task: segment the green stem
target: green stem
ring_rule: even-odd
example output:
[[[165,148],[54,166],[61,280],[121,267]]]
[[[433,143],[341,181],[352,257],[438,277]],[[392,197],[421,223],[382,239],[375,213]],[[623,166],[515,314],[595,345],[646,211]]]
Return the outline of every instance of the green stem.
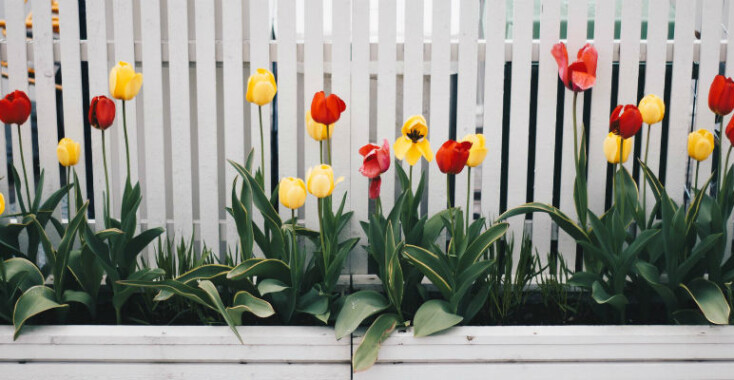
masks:
[[[381,215],[382,215],[382,209],[381,198],[379,195],[376,200],[376,204],[375,211],[378,216]]]
[[[323,202],[323,198],[318,198],[318,215],[321,247],[324,264],[324,275],[328,269],[329,258],[325,248],[325,243],[323,223],[323,208],[322,204]]]
[[[71,209],[71,189],[67,189],[67,214],[68,222],[70,222],[72,218]],[[66,173],[66,185],[70,185],[70,173],[71,171],[69,167],[65,167]]]
[[[128,180],[131,180],[130,169],[130,157],[129,146],[127,126],[126,117],[126,101],[123,99],[122,104],[123,124],[126,153],[127,172],[127,176]]]
[[[574,143],[574,154],[575,164],[578,171],[579,155],[578,141],[577,126],[577,100],[578,92],[574,92],[573,98],[573,102],[572,115],[573,121]],[[582,175],[581,173],[577,173],[577,175]]]
[[[261,158],[261,169],[263,177],[263,181],[262,186],[263,190],[265,189],[264,180],[265,176],[264,141],[263,127],[262,112],[262,106],[258,106],[259,120],[260,136]]]
[[[110,205],[110,191],[108,170],[106,148],[105,136],[105,132],[103,129],[101,133],[102,139],[102,150],[105,179],[106,192],[104,196],[105,208],[104,213],[105,223],[105,227],[108,228],[110,227],[109,221]]]
[[[725,165],[723,169],[724,175],[725,177],[728,173],[729,161],[731,152],[733,147],[734,147],[733,145],[730,145],[726,156]],[[722,191],[723,189],[723,179],[722,181]]]
[[[652,125],[648,124],[645,149],[644,162],[645,166],[647,166],[649,149],[650,135],[651,126]],[[646,212],[646,190],[647,182],[644,178],[644,175],[642,180],[643,184],[643,212]]]
[[[409,165],[409,186],[411,193],[412,194],[413,170],[413,166],[411,165]]]
[[[723,121],[723,116],[717,116],[715,121],[719,123],[719,159],[717,165],[717,173],[716,171],[717,179],[717,188],[721,188],[721,185],[723,181],[722,164],[722,160],[724,156],[723,151],[723,140],[724,136]]]
[[[331,146],[330,129],[329,131],[330,126],[326,124],[326,131],[327,139],[326,137],[327,145],[328,165],[332,165],[332,150]]]
[[[322,165],[323,163],[324,156],[323,151],[323,140],[320,140],[319,143],[320,154],[319,155],[319,161]]]
[[[466,208],[465,213],[466,211],[465,220],[465,227],[469,227],[469,221],[471,198],[470,200],[471,190],[471,171],[472,167],[467,167],[468,171],[467,182],[467,193]]]
[[[621,202],[620,209],[620,214],[624,219],[624,209],[625,205],[624,204],[626,199],[625,192],[625,188],[624,179],[622,175],[623,167],[623,163],[622,159],[623,155],[623,149],[624,139],[620,135],[619,156],[620,172],[620,176],[622,179],[619,186],[620,188],[620,196],[619,198]]]
[[[292,255],[290,260],[292,267],[294,264],[298,265],[297,250],[298,250],[296,232],[297,220],[295,214],[295,209],[291,209],[292,222],[293,234],[293,246]],[[301,269],[297,268],[295,269],[299,270]]]
[[[24,156],[21,129],[21,125],[17,123],[17,132],[18,134],[20,154],[25,183],[27,200],[28,204],[29,210],[33,202],[32,202],[30,194],[30,184],[28,180],[27,172],[26,167]]]
[[[698,181],[700,161],[697,160],[696,165],[695,178],[695,182],[694,189],[697,190],[698,188]]]
[[[446,177],[446,181],[447,205],[447,209],[450,209],[451,207],[451,202],[450,185],[450,181],[449,174],[447,174]]]

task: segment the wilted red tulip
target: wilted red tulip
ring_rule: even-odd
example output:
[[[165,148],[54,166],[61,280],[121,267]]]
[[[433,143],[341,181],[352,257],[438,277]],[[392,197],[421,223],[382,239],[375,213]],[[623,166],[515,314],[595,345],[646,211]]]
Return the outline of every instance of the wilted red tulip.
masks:
[[[381,189],[381,177],[377,177],[369,180],[369,199],[375,199],[379,198]]]
[[[459,143],[453,140],[448,140],[440,147],[436,154],[436,160],[441,171],[442,172],[448,174],[457,174],[461,172],[465,166],[468,160],[472,143],[467,141]]]
[[[105,96],[96,96],[91,101],[89,109],[89,114],[88,116],[90,125],[101,130],[105,130],[111,126],[115,119],[116,107],[114,101],[113,101]]]
[[[314,95],[311,106],[311,115],[314,121],[326,125],[330,125],[339,120],[341,114],[346,108],[345,102],[335,94],[331,94],[327,97],[323,91],[319,91]]]
[[[643,121],[642,116],[638,108],[634,105],[629,104],[627,105],[618,105],[611,114],[610,121],[610,132],[620,136],[624,139],[634,136],[640,130]]]
[[[734,108],[734,81],[730,78],[725,77],[722,75],[716,75],[711,85],[708,100],[709,108],[715,113],[720,116],[728,115]]]
[[[388,140],[385,139],[382,146],[369,143],[360,148],[359,154],[363,156],[363,164],[359,170],[362,175],[369,178],[376,178],[389,169],[390,165],[390,150]]]
[[[577,61],[569,65],[567,49],[565,43],[559,42],[553,46],[551,52],[557,62],[559,69],[559,77],[567,88],[575,92],[585,91],[595,85],[598,54],[595,48],[588,43],[579,50],[577,56]]]
[[[6,124],[22,124],[29,118],[31,111],[31,102],[25,92],[17,90],[8,94],[2,99],[0,101],[0,120]]]

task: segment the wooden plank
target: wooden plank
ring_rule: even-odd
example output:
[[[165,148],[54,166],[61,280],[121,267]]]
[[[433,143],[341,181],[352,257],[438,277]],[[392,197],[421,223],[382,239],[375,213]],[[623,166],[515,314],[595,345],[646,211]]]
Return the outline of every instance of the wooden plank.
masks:
[[[244,90],[245,85],[243,71],[242,2],[238,0],[222,0],[222,35],[223,57],[223,83],[225,158],[243,164],[245,159],[244,136]],[[227,247],[234,251],[238,241],[237,229],[232,218],[227,217]],[[229,189],[236,176],[236,172],[228,163],[225,172],[225,186]],[[231,208],[231,196],[225,196],[226,204]]]
[[[429,131],[428,138],[435,152],[440,145],[449,138],[450,75],[451,59],[450,31],[451,9],[450,2],[439,0],[434,0],[432,6],[433,17],[432,22],[431,44],[432,48],[431,54],[430,79],[430,98]],[[429,164],[429,184],[431,189],[428,193],[428,214],[432,215],[446,208],[446,200],[445,175],[441,173],[435,161]],[[485,167],[488,165],[485,160]]]
[[[398,129],[403,124],[397,125],[396,114],[396,58],[396,35],[397,9],[396,2],[389,0],[380,0],[378,7],[378,42],[377,83],[377,136],[378,140],[385,138],[392,139],[400,133]],[[396,181],[394,175],[386,175],[382,177],[381,192],[381,200],[383,205],[392,205],[395,198]]]
[[[26,40],[25,13],[24,8],[13,2],[9,1],[5,3],[5,13],[7,38],[8,86],[6,93],[18,90],[28,93],[28,61],[26,46]],[[33,173],[33,156],[31,126],[31,118],[20,127],[27,169],[30,173],[28,179],[30,190],[35,189],[35,179]],[[11,126],[13,157],[13,164],[18,172],[22,176],[22,168],[19,151],[19,138],[16,126]],[[27,185],[22,178],[23,186]],[[21,211],[18,205],[16,211]]]
[[[527,172],[529,137],[531,69],[531,57],[533,20],[534,0],[522,0],[514,2],[513,9],[513,50],[511,88],[511,94],[508,167],[508,181],[507,202],[509,208],[526,202]],[[513,261],[518,262],[523,235],[524,216],[512,219],[508,238],[514,239]]]
[[[70,2],[59,8],[59,20],[60,24],[59,35],[62,48],[60,54],[61,73],[64,80],[62,93],[63,99],[64,135],[79,143],[81,147],[79,159],[79,164],[73,168],[78,175],[82,198],[87,200],[87,181],[86,154],[84,132],[84,109],[82,103],[82,83],[79,20],[79,11],[77,2]]]
[[[732,248],[732,242],[733,238],[732,233],[734,229],[734,218],[730,217],[727,223],[727,232],[729,236],[726,243],[725,256],[727,258],[731,256]],[[734,37],[727,35],[726,61],[729,62],[734,62]],[[727,20],[728,20],[727,25],[734,26],[734,5],[730,2],[728,7]],[[734,64],[728,64],[726,67],[726,76],[730,77],[734,76]],[[734,115],[724,118],[724,122],[728,124]],[[723,144],[726,148],[727,143]]]
[[[297,116],[298,108],[297,103],[298,99],[297,90],[298,79],[296,51],[296,9],[292,5],[292,0],[279,0],[277,10],[277,72],[278,92],[277,96],[278,102],[278,151],[279,177],[298,177],[298,120]],[[286,219],[290,217],[290,210],[284,207],[280,207],[281,216]]]
[[[55,77],[55,69],[52,46],[53,32],[51,21],[51,7],[50,2],[37,1],[32,3],[34,48],[35,92],[37,126],[38,152],[40,168],[45,172],[43,187],[43,193],[48,196],[59,188],[60,182],[58,167],[59,166],[56,149],[58,143],[57,126]],[[53,214],[61,218],[61,208],[57,208]],[[25,151],[31,158],[33,150]],[[35,192],[31,191],[32,197]],[[31,170],[29,176],[33,175]],[[26,156],[26,161],[30,157]]]
[[[541,4],[540,35],[540,50],[545,53],[539,56],[538,68],[537,109],[536,125],[535,176],[533,201],[552,204],[553,188],[552,179],[554,171],[555,151],[555,144],[551,144],[555,139],[555,120],[557,100],[558,68],[553,56],[548,53],[559,40],[560,26],[560,0],[543,0]],[[532,235],[533,243],[543,259],[550,252],[551,228],[552,222],[547,215],[540,213],[533,214]]]
[[[323,0],[312,0],[305,9],[305,33],[303,66],[304,64],[304,109],[309,111],[313,96],[316,92],[324,90],[324,83],[323,44],[324,40],[323,27]],[[307,136],[304,140],[304,160],[306,171],[310,168],[319,165],[322,161],[319,156],[319,143]],[[306,201],[305,218],[306,227],[314,229],[318,228],[318,221],[317,202],[314,197]],[[326,141],[323,141],[324,149],[326,149]]]
[[[347,106],[350,113],[351,136],[350,149],[353,155],[351,162],[350,175],[347,177],[349,181],[354,214],[351,221],[353,235],[361,231],[359,221],[368,220],[368,207],[364,207],[368,199],[368,181],[360,175],[356,175],[362,162],[361,157],[356,155],[360,147],[369,141],[370,133],[370,45],[369,36],[370,18],[369,14],[370,0],[353,0],[352,5],[352,34],[351,87],[350,102]],[[362,274],[367,273],[367,254],[361,247],[356,249],[351,255],[350,269],[353,274]],[[391,136],[377,136],[377,143],[386,137],[392,146]],[[393,167],[384,177],[392,176],[395,169]]]
[[[607,183],[607,169],[608,163],[603,152],[603,143],[608,134],[609,125],[612,83],[612,76],[614,57],[614,40],[615,6],[614,2],[602,1],[596,3],[594,26],[594,46],[597,50],[598,54],[596,81],[592,91],[591,108],[591,121],[589,131],[589,144],[588,167],[595,170],[588,170],[588,179],[589,209],[599,216],[605,211],[605,198],[607,186],[612,186]],[[572,159],[564,156],[563,160]]]
[[[219,244],[219,185],[218,168],[220,163],[218,159],[218,128],[216,74],[215,47],[215,7],[213,2],[206,0],[199,0],[195,3],[196,35],[196,89],[198,150],[199,204],[199,223],[200,241],[208,246],[217,248]]]
[[[622,14],[620,40],[619,75],[617,104],[638,104],[637,98],[639,66],[639,56],[641,28],[641,18],[642,6],[640,1],[632,0],[624,0],[622,4]],[[625,168],[631,173],[634,160],[632,154],[624,164]]]
[[[413,115],[424,114],[423,109],[423,64],[424,60],[423,55],[424,25],[423,21],[424,11],[424,5],[422,0],[406,0],[405,5],[405,36],[403,65],[404,69],[403,78],[403,120]],[[414,180],[413,185],[414,191],[418,188],[419,180]],[[420,166],[417,167],[416,173],[416,178],[420,178],[417,170]],[[403,166],[407,171],[408,165],[404,162]],[[380,138],[376,143],[381,144]],[[474,41],[476,44],[476,35]],[[389,138],[393,136],[385,136]]]
[[[250,74],[256,73],[258,68],[264,68],[270,71],[269,42],[271,30],[268,0],[249,0],[250,60]],[[270,155],[270,139],[272,104],[262,106],[262,129],[264,149],[260,147],[261,138],[258,111],[259,107],[255,104],[250,104],[250,140],[255,152],[253,160],[253,169],[262,168],[261,153],[264,153],[264,158],[266,162],[264,176],[266,194],[270,194],[270,185],[272,169]]]
[[[668,110],[670,117],[669,125],[675,128],[669,128],[668,141],[668,151],[666,175],[664,184],[671,198],[679,204],[682,204],[685,189],[687,185],[687,169],[690,160],[686,154],[687,150],[687,136],[690,131],[691,115],[692,70],[695,15],[695,3],[681,0],[676,2],[674,41],[675,47],[673,61],[671,89],[671,98]]]

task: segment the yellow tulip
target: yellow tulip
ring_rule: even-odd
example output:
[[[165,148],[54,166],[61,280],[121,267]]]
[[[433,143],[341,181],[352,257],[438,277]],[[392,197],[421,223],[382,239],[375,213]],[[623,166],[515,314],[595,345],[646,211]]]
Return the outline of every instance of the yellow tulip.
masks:
[[[301,207],[305,202],[307,194],[305,185],[303,179],[291,177],[286,177],[281,180],[279,187],[279,200],[284,206],[290,209],[296,209]]]
[[[246,100],[249,102],[254,103],[260,106],[270,103],[273,99],[277,91],[277,87],[274,76],[268,69],[258,68],[256,73],[253,74],[249,77],[246,95]]]
[[[325,139],[330,138],[333,133],[334,128],[334,124],[330,125],[328,129],[328,136],[327,133],[327,129],[325,124],[319,123],[312,119],[310,109],[306,113],[306,125],[308,134],[315,140],[318,141],[327,140]]]
[[[334,189],[335,185],[342,181],[343,177],[338,178],[335,183],[334,178],[333,170],[331,166],[323,164],[309,169],[306,178],[307,191],[318,198],[324,198],[330,196]]]
[[[638,108],[642,116],[644,122],[649,125],[655,124],[659,122],[664,118],[665,112],[665,105],[662,99],[657,96],[653,94],[648,94],[639,102]]]
[[[120,60],[117,65],[112,68],[109,75],[109,86],[112,97],[123,100],[131,100],[137,95],[142,85],[143,79],[143,73],[136,73],[133,66],[129,63]]]
[[[4,213],[5,209],[5,199],[3,194],[1,192],[0,195],[0,215]]]
[[[75,165],[78,163],[80,155],[80,144],[74,141],[69,138],[62,138],[59,142],[57,148],[57,154],[59,162],[62,166],[67,167]]]
[[[478,166],[482,163],[485,158],[488,151],[485,145],[485,137],[481,134],[467,134],[460,142],[471,142],[472,144],[469,155],[466,165],[470,167],[474,167]]]
[[[426,137],[428,132],[427,122],[422,115],[413,115],[403,125],[401,132],[403,135],[396,140],[393,147],[396,158],[401,160],[406,159],[410,166],[416,165],[422,155],[429,163],[433,158],[433,152]]]
[[[688,153],[690,157],[698,161],[702,161],[708,158],[713,151],[714,147],[714,137],[712,133],[705,129],[700,129],[689,134],[688,139]]]
[[[610,132],[604,141],[603,146],[603,151],[606,158],[609,163],[614,164],[619,163],[619,149],[621,136],[616,135],[612,132]],[[624,139],[623,146],[622,163],[626,162],[628,158],[631,151],[632,145],[632,139]]]

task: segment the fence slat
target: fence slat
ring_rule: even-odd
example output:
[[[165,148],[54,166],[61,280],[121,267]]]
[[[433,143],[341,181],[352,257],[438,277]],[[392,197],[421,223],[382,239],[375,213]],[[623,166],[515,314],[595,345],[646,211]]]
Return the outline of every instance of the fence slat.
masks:
[[[277,11],[277,53],[278,59],[277,63],[278,105],[278,160],[279,168],[278,173],[280,178],[291,177],[298,177],[298,151],[297,90],[298,79],[297,74],[296,28],[296,10],[291,0],[279,0]],[[290,209],[280,207],[281,216],[285,219],[290,218]]]
[[[667,165],[665,183],[666,189],[673,200],[680,204],[682,203],[687,181],[687,169],[689,162],[687,151],[687,136],[690,131],[691,115],[691,109],[693,46],[695,27],[695,2],[681,0],[676,2],[675,18],[673,70],[672,74],[671,91],[672,96],[669,107],[670,119],[669,125],[675,127],[669,128]]]
[[[82,81],[80,48],[79,15],[78,2],[72,1],[59,8],[59,21],[61,26],[59,31],[61,47],[60,56],[61,72],[64,79],[62,95],[63,97],[64,135],[79,143],[81,147],[79,162],[74,168],[78,176],[82,199],[87,199],[86,176],[86,162],[85,158],[87,154],[85,147],[83,111],[82,101]]]
[[[555,152],[555,144],[543,143],[555,141],[555,118],[557,102],[558,68],[556,63],[550,52],[554,44],[558,43],[560,30],[560,0],[543,0],[541,4],[540,35],[540,52],[538,66],[537,110],[536,125],[535,176],[533,200],[539,202],[552,204],[553,188],[539,179],[546,176],[551,176],[554,170]],[[550,252],[551,228],[552,223],[549,217],[541,213],[533,214],[532,237],[534,246],[543,258]]]
[[[730,28],[734,26],[734,4],[730,1],[728,5],[727,24],[729,27],[729,31],[726,36],[727,43],[726,68],[726,76],[730,77],[734,76],[734,31]],[[731,234],[734,229],[734,219],[730,216],[727,222],[727,226],[726,230],[729,235],[726,243],[725,258],[731,257],[732,247],[732,242],[733,238]],[[725,125],[727,125],[733,115],[724,118]],[[723,144],[726,148],[730,143],[728,142]],[[730,64],[727,62],[733,62]]]
[[[433,15],[431,41],[431,70],[429,128],[428,138],[435,152],[440,145],[449,138],[450,75],[451,61],[450,31],[451,9],[450,2],[439,0],[434,0],[432,6]],[[432,215],[446,207],[445,175],[441,173],[435,161],[429,164],[429,174],[428,209],[428,214]]]
[[[560,208],[573,220],[577,219],[573,197],[573,186],[575,178],[575,169],[573,160],[574,154],[573,117],[573,93],[566,89],[565,96],[565,107],[563,128],[563,144],[560,195]],[[588,0],[580,0],[568,4],[568,16],[567,31],[568,35],[567,48],[570,62],[574,61],[578,50],[586,43]],[[576,245],[574,240],[564,232],[559,232],[558,239],[559,253],[563,255],[569,265],[574,262],[575,258]],[[581,117],[583,113],[583,93],[578,97],[577,110],[579,140],[581,133]]]
[[[220,163],[217,156],[218,146],[217,109],[215,41],[215,12],[214,3],[208,0],[199,0],[195,3],[196,39],[196,85],[197,117],[199,193],[199,228],[201,240],[209,247],[218,248],[219,236],[219,188],[218,167]]]
[[[479,18],[479,1],[465,1],[460,3],[460,27],[459,44],[457,96],[457,109],[456,138],[459,142],[465,135],[476,133],[477,118],[476,114],[477,104],[477,67],[478,49],[477,45]],[[468,186],[467,181],[467,171],[455,176],[455,207],[466,208]],[[527,117],[524,123],[527,127]],[[527,48],[532,47],[528,42]],[[473,199],[473,192],[469,197]],[[473,202],[469,207],[473,209]],[[442,140],[435,143],[441,144]]]
[[[244,114],[244,93],[243,89],[245,85],[243,71],[242,2],[238,0],[222,0],[223,87],[225,144],[225,158],[240,163],[244,163],[245,157]],[[227,247],[235,251],[238,239],[237,229],[232,218],[227,216]],[[236,176],[236,171],[227,163],[225,170],[225,187],[230,188]],[[231,208],[231,192],[225,191],[226,204]]]
[[[622,4],[622,17],[620,37],[620,47],[618,93],[617,103],[622,105],[629,104],[637,105],[637,97],[639,66],[640,37],[641,29],[641,2],[632,0],[624,0]],[[633,154],[630,154],[630,156],[624,164],[625,168],[631,173],[634,159]]]
[[[250,74],[256,73],[258,68],[264,68],[270,70],[269,44],[270,32],[270,14],[268,0],[249,0],[250,56]],[[262,116],[263,149],[259,144],[261,140],[258,117],[258,105],[250,104],[251,121],[250,126],[251,145],[255,151],[253,162],[253,170],[263,167],[261,161],[261,153],[264,153],[265,167],[264,177],[266,194],[270,194],[270,183],[272,170],[270,156],[270,137],[272,104],[261,106]]]
[[[304,109],[309,111],[314,93],[324,90],[323,69],[323,0],[313,0],[305,9],[305,30],[304,53]],[[319,143],[307,136],[304,139],[304,159],[306,170],[321,163],[319,155]],[[313,198],[309,198],[306,203],[306,227],[311,228],[318,228],[317,201]],[[326,151],[326,141],[323,141],[324,149]]]
[[[514,2],[513,17],[513,42],[511,90],[511,96],[508,168],[508,186],[507,201],[508,205],[519,205],[525,203],[526,199],[527,165],[527,149],[529,142],[529,115],[532,50],[533,11],[534,1],[530,0],[520,0]],[[524,216],[513,218],[510,229],[510,233],[515,242],[514,247],[515,253],[519,253],[523,236]],[[515,261],[519,260],[519,255],[512,255]]]
[[[24,7],[18,6],[18,2],[6,1],[5,8],[8,60],[8,84],[7,93],[18,90],[28,93],[28,70],[26,44],[26,32]],[[33,173],[33,164],[31,122],[30,118],[20,128],[20,132],[23,142],[23,147],[27,168],[30,172],[27,185],[22,178],[23,185],[35,190],[35,179]],[[19,138],[16,125],[11,125],[13,157],[13,164],[18,172],[22,176],[22,168],[19,150]],[[19,205],[16,210],[20,211]]]
[[[60,184],[56,148],[58,142],[57,127],[55,77],[55,69],[52,44],[53,34],[51,22],[51,7],[50,2],[36,1],[32,2],[34,47],[35,93],[37,111],[38,147],[38,152],[40,167],[45,174],[43,185],[43,193],[47,196],[57,190]],[[58,216],[62,216],[60,207],[53,212]]]
[[[602,149],[604,140],[608,135],[611,99],[614,44],[615,3],[611,1],[601,1],[596,3],[594,26],[594,45],[598,53],[597,73],[596,82],[592,90],[591,109],[591,116],[589,132],[589,146],[588,167],[594,170],[588,170],[588,181],[589,209],[599,216],[605,209],[605,198],[607,186],[607,173],[608,163]]]
[[[350,113],[351,137],[351,154],[355,154],[362,145],[369,140],[370,116],[370,76],[369,69],[370,53],[369,28],[370,24],[369,9],[370,4],[369,0],[352,0],[352,29],[351,92],[350,99],[352,104],[347,107]],[[351,167],[348,178],[350,185],[352,203],[355,214],[352,218],[352,230],[354,234],[361,232],[359,222],[368,219],[368,209],[365,205],[368,199],[366,179],[357,174],[361,163],[358,156],[353,156],[351,160]],[[351,253],[351,270],[353,274],[367,273],[367,254],[359,247],[356,252]],[[388,138],[391,144],[390,136],[381,136],[377,135],[378,144],[383,138]],[[393,168],[385,177],[391,176]]]
[[[413,115],[423,115],[423,52],[424,12],[422,0],[407,0],[405,3],[405,25],[410,27],[405,28],[404,46],[403,97],[403,118],[404,120]],[[377,144],[381,144],[382,138],[390,138],[393,136],[378,136]],[[417,189],[419,182],[417,179],[413,181],[413,191]],[[418,166],[415,174],[418,179],[421,166]],[[408,165],[404,162],[403,166],[407,171]]]
[[[396,51],[395,47],[396,41],[396,16],[397,12],[396,3],[392,1],[380,0],[378,10],[378,22],[379,26],[378,35],[377,92],[377,132],[378,139],[384,138],[393,139],[396,135]],[[383,204],[389,205],[393,204],[396,186],[395,175],[387,175],[382,179],[381,192],[381,199]]]

